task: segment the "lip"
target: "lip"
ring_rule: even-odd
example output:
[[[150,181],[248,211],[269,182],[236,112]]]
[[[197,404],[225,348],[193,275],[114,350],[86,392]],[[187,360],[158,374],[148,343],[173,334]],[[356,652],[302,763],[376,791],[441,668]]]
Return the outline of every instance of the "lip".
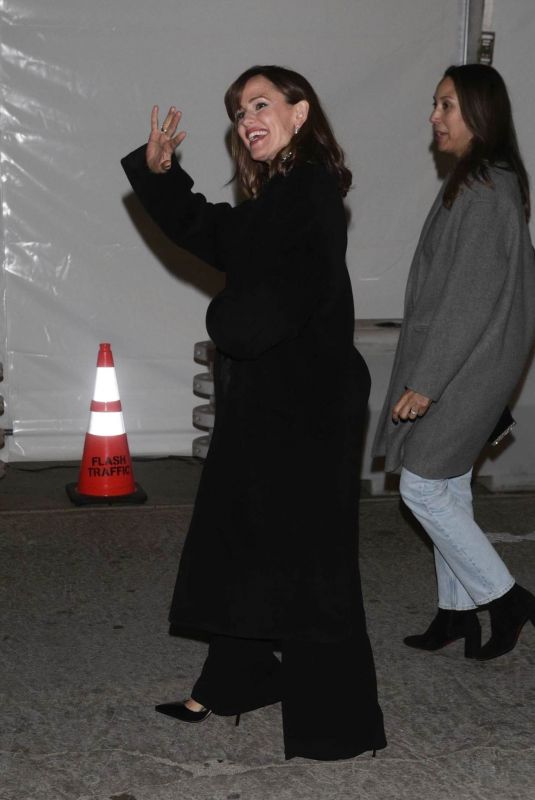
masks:
[[[433,138],[436,144],[439,149],[443,149],[446,145],[449,140],[449,136],[447,132],[443,131],[433,130]]]
[[[269,131],[264,127],[257,127],[246,130],[245,135],[248,143],[251,148],[255,146],[258,143],[264,140],[269,133]],[[251,140],[251,137],[255,135],[255,134],[259,134],[258,138]]]

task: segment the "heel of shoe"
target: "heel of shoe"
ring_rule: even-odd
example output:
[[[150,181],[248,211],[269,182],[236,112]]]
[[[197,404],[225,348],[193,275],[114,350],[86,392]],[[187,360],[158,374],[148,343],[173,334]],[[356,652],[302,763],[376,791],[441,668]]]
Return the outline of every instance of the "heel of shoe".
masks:
[[[480,653],[476,658],[480,661],[487,661],[506,654],[512,650],[516,645],[523,627],[529,619],[535,627],[535,596],[527,590],[515,583],[511,589],[505,594],[489,603],[488,608],[490,614],[491,628],[491,636],[487,643],[482,647]]]
[[[481,649],[481,627],[475,611],[467,620],[466,626],[467,626],[465,637],[464,652],[464,656],[467,658],[476,658]]]
[[[522,587],[518,586],[520,601],[524,609],[526,615],[530,622],[535,626],[535,596],[528,590]]]

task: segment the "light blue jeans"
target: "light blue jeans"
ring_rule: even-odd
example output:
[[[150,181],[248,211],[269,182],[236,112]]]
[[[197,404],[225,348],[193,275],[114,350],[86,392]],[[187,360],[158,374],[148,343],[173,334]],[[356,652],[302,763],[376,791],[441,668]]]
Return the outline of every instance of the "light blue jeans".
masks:
[[[471,484],[472,470],[460,476],[446,479],[432,480],[423,478],[403,468],[400,480],[400,491],[402,498],[433,542],[438,593],[438,608],[450,610],[468,610],[487,603],[505,594],[514,584],[514,579],[484,533],[474,520]]]

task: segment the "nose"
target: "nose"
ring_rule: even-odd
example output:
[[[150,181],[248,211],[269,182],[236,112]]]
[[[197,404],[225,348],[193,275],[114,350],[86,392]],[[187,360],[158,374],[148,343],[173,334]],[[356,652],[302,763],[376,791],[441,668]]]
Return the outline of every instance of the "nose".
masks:
[[[254,111],[250,109],[246,110],[242,120],[245,126],[255,121],[256,116]]]
[[[429,118],[429,123],[434,124],[438,122],[440,118],[438,107],[435,107],[432,112]]]

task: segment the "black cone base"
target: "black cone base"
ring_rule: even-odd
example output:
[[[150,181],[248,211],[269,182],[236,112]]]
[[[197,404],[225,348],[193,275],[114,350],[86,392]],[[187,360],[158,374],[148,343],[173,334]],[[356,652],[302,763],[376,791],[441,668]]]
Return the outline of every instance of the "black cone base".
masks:
[[[147,499],[147,493],[135,482],[135,491],[126,495],[92,495],[82,494],[78,491],[76,483],[71,483],[66,485],[66,491],[70,500],[76,505],[80,506],[97,505],[132,505],[145,503]]]

